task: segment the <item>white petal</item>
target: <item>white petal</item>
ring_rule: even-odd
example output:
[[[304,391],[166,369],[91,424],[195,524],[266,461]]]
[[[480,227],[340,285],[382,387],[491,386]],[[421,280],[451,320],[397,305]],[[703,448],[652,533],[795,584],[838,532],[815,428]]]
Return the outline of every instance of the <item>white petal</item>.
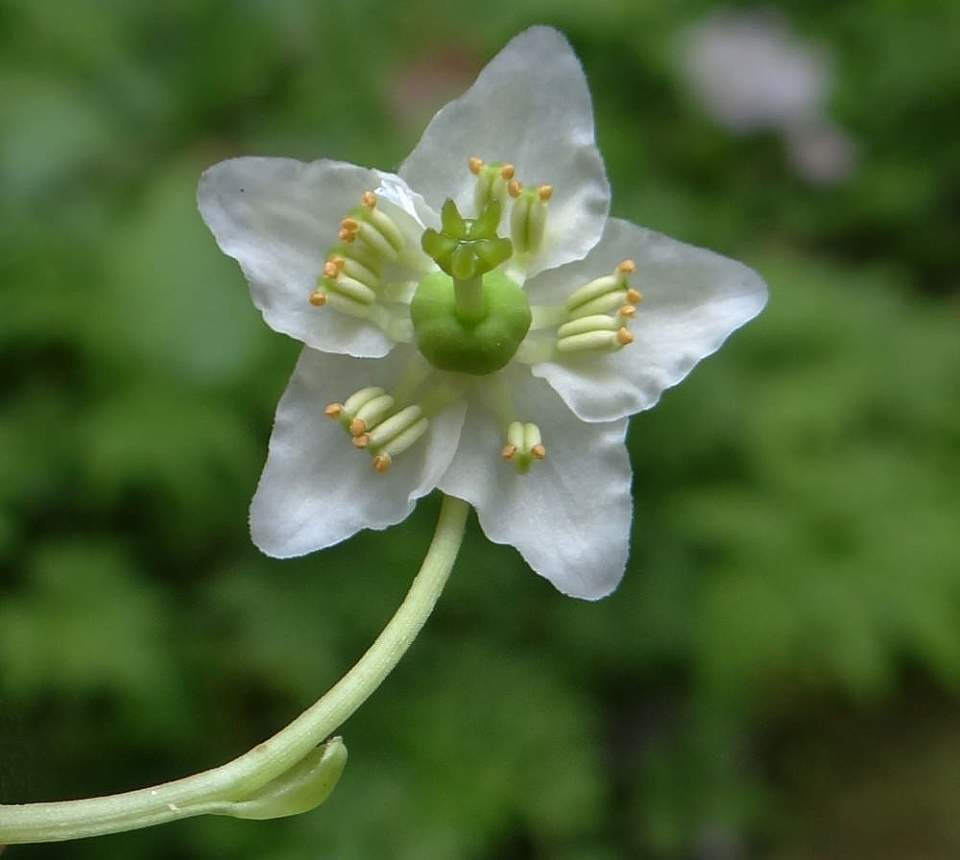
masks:
[[[400,169],[400,175],[438,211],[446,197],[453,197],[464,214],[472,213],[474,178],[467,168],[467,160],[475,155],[487,162],[508,162],[515,165],[517,178],[526,185],[549,184],[554,186],[544,248],[530,269],[530,274],[583,257],[598,240],[609,208],[609,187],[601,157],[595,145],[591,98],[581,65],[564,36],[549,27],[534,27],[518,35],[482,70],[471,90],[436,113],[419,143]]]
[[[767,286],[754,271],[735,261],[617,219],[610,219],[601,241],[585,260],[545,273],[526,285],[531,302],[559,304],[577,287],[612,270],[623,259],[633,259],[638,267],[630,282],[645,296],[629,326],[635,342],[612,354],[578,353],[533,366],[533,374],[546,379],[582,419],[589,421],[609,421],[653,407],[664,390],[680,382],[700,360],[715,352],[730,334],[762,311],[767,299]]]
[[[250,284],[252,298],[270,327],[322,351],[377,358],[388,353],[393,343],[377,326],[326,308],[314,308],[308,301],[329,250],[338,243],[337,235],[341,219],[359,204],[361,193],[378,188],[385,176],[375,171],[328,159],[307,163],[291,159],[250,157],[227,160],[208,169],[201,178],[198,193],[199,210],[223,251],[239,262]],[[404,186],[399,177],[390,177],[395,186]]]
[[[266,554],[280,558],[297,556],[338,543],[363,528],[382,529],[402,521],[410,513],[416,500],[432,490],[449,464],[456,450],[465,409],[462,400],[430,420],[429,430],[413,447],[396,457],[388,473],[376,474],[369,454],[355,449],[340,423],[325,416],[324,407],[331,402],[341,402],[363,386],[378,385],[389,390],[406,368],[405,358],[413,356],[413,350],[398,348],[389,359],[364,360],[304,350],[278,407],[267,462],[251,507],[251,530],[254,543]]]
[[[477,508],[480,523],[489,540],[515,546],[531,568],[567,595],[593,600],[609,594],[622,579],[628,553],[632,503],[630,493],[631,467],[624,442],[627,420],[590,424],[577,419],[547,384],[533,378],[525,368],[509,370],[514,403],[522,406],[523,413],[516,417],[539,424],[547,452],[546,459],[534,463],[527,475],[518,474],[514,465],[501,459],[505,430],[478,397],[471,400],[457,456],[439,486],[445,493],[467,500]]]

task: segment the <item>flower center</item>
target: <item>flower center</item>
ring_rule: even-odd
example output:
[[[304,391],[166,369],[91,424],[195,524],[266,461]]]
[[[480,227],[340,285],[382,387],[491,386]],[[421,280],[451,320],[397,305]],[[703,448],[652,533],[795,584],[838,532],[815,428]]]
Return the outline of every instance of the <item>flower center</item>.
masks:
[[[482,375],[497,371],[510,362],[530,328],[532,315],[525,293],[520,286],[496,268],[513,256],[513,242],[496,234],[502,212],[500,200],[490,194],[476,220],[463,218],[452,200],[446,200],[441,213],[441,230],[427,229],[421,239],[422,248],[443,271],[430,274],[420,281],[410,307],[415,339],[419,351],[433,366],[443,370]]]

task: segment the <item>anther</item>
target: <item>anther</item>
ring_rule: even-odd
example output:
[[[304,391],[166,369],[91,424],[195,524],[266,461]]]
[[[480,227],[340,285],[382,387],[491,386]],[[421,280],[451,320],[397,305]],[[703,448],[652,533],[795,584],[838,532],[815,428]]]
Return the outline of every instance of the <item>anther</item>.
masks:
[[[504,445],[501,452],[501,455],[504,460],[509,461],[513,459],[517,452],[517,448],[515,445],[507,443],[509,444]]]
[[[355,418],[350,422],[349,429],[352,436],[357,437],[364,435],[368,428],[366,422],[360,418]]]
[[[617,332],[616,336],[617,340],[621,346],[626,346],[634,341],[634,337],[626,327],[621,327]]]
[[[513,179],[515,175],[515,169],[514,165],[508,163],[504,165],[500,168],[500,177],[507,181]]]
[[[468,159],[468,168],[472,174],[477,175],[480,173],[484,166],[483,160],[478,157],[474,156]]]
[[[626,259],[617,265],[617,271],[625,275],[633,274],[636,270],[636,263],[631,259]]]
[[[543,184],[537,187],[537,194],[540,200],[545,203],[551,199],[553,194],[553,186],[547,184]]]
[[[335,402],[326,406],[324,410],[325,415],[333,420],[339,419],[343,413],[344,409],[343,404]]]
[[[373,466],[376,472],[380,474],[386,473],[389,469],[392,463],[392,457],[387,453],[380,453],[373,458]]]
[[[631,287],[627,290],[626,297],[629,303],[634,305],[643,301],[643,295],[636,289]]]
[[[342,270],[342,266],[339,266],[331,260],[324,263],[323,270],[323,275],[328,278],[336,279]]]
[[[546,455],[546,451],[545,447],[542,443],[533,446],[530,450],[530,454],[534,459],[541,460],[545,459]]]
[[[370,438],[368,434],[359,434],[361,435],[353,436],[352,441],[354,446],[359,449],[363,449],[367,447],[370,442]]]
[[[354,233],[358,231],[360,227],[360,223],[355,219],[351,217],[345,217],[341,222],[341,228]]]
[[[310,304],[316,307],[321,307],[327,304],[327,295],[323,292],[319,290],[314,290],[309,297]]]
[[[636,310],[635,306],[631,304],[625,304],[619,309],[618,314],[619,316],[627,319],[631,318],[635,316]]]
[[[352,232],[345,227],[341,227],[338,233],[338,238],[342,241],[349,244],[354,242],[356,238],[356,232]]]
[[[507,185],[507,189],[510,196],[517,199],[523,191],[523,186],[518,179],[511,179]]]
[[[375,208],[377,204],[377,195],[372,191],[365,191],[361,197],[361,205],[369,209]]]

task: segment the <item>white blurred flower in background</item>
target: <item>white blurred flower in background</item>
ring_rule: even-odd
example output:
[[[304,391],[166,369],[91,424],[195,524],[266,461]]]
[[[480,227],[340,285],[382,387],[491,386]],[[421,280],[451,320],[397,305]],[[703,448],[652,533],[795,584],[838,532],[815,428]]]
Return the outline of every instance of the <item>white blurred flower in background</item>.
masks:
[[[678,43],[678,61],[684,77],[699,105],[718,124],[739,135],[760,131],[775,131],[783,137],[789,159],[795,170],[808,181],[827,184],[841,181],[850,175],[856,164],[855,145],[849,135],[829,118],[826,107],[833,80],[832,66],[823,50],[800,39],[781,15],[769,11],[757,10],[741,12],[726,11],[712,14],[683,32]]]

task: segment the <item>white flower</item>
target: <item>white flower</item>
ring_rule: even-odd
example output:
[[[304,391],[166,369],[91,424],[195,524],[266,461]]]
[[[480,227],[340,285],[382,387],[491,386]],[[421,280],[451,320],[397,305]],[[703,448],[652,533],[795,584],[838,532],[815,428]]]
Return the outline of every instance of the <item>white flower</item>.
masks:
[[[436,488],[472,503],[490,540],[514,545],[532,568],[566,594],[595,600],[616,588],[626,564],[631,523],[630,464],[624,442],[628,415],[647,408],[764,306],[767,290],[757,274],[735,262],[608,216],[610,191],[594,138],[591,101],[581,66],[562,34],[540,26],[520,34],[484,69],[471,89],[437,114],[397,175],[327,160],[307,163],[275,158],[241,158],[219,163],[202,175],[199,206],[221,249],[239,261],[267,324],[307,345],[279,405],[267,463],[250,511],[253,540],[272,557],[298,556],[339,542],[363,528],[383,529],[406,518],[418,498]]]

